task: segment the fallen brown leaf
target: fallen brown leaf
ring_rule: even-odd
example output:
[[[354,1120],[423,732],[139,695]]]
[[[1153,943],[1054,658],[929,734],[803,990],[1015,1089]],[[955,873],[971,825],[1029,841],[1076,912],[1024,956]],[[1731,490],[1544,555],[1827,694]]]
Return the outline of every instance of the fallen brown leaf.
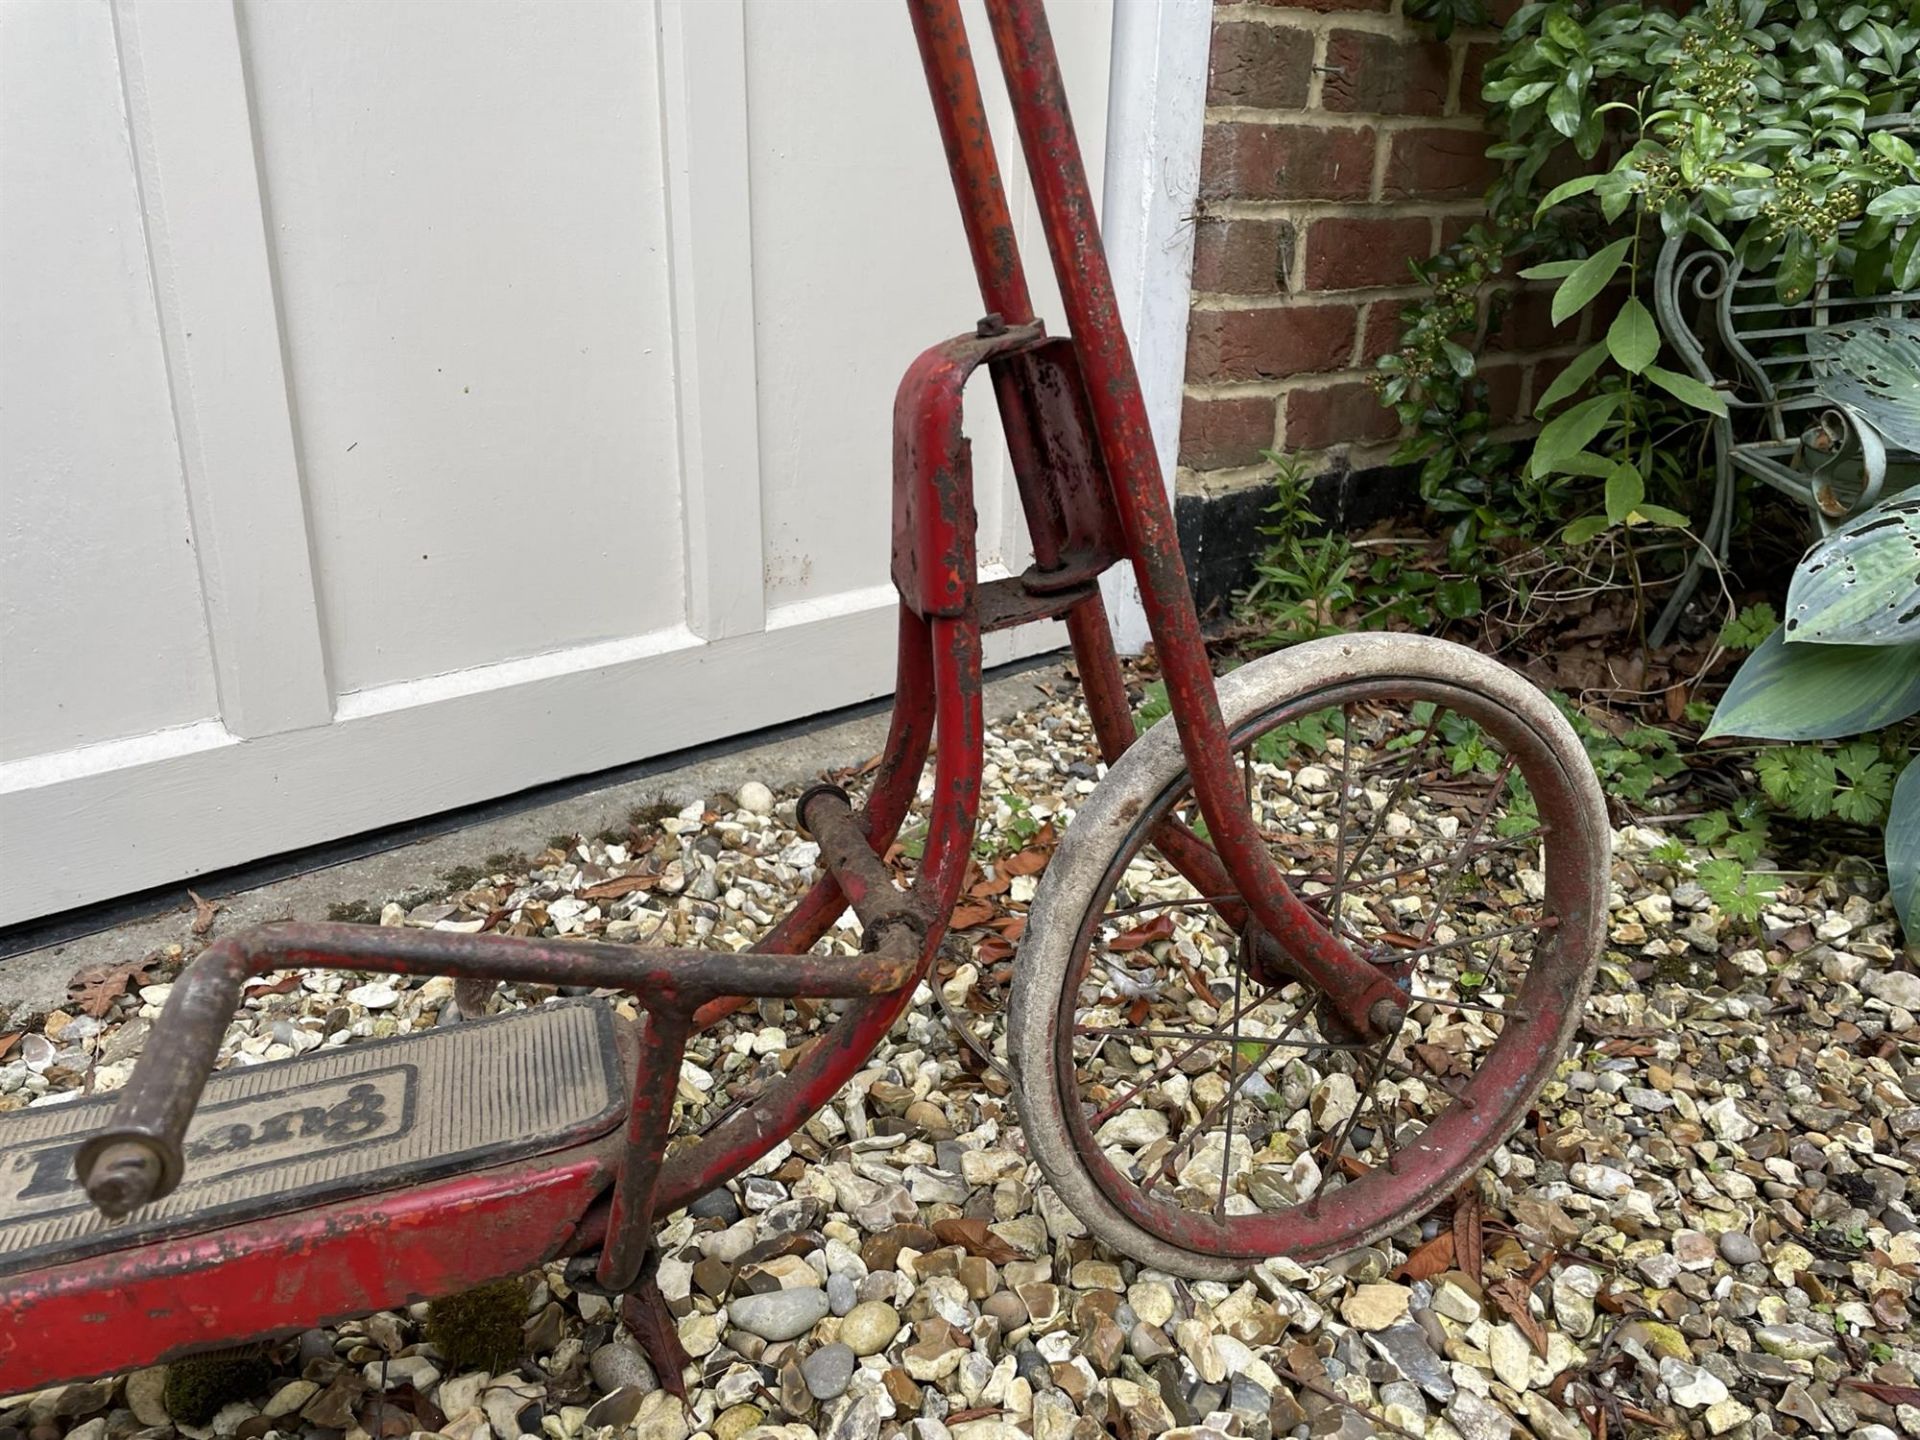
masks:
[[[115,999],[129,989],[152,983],[157,978],[148,971],[154,960],[147,958],[131,964],[98,966],[77,972],[68,983],[69,994],[85,1013],[97,1019],[107,1017]]]
[[[21,1039],[21,1032],[0,1033],[0,1059],[4,1059],[11,1049]]]
[[[996,867],[1009,875],[1032,875],[1044,870],[1050,859],[1050,852],[1036,847],[1029,847],[998,862]]]
[[[1452,1225],[1452,1236],[1457,1267],[1477,1284],[1482,1282],[1484,1268],[1483,1207],[1477,1190],[1469,1186],[1462,1193],[1456,1203]]]
[[[996,907],[983,900],[963,900],[955,907],[949,925],[951,929],[962,930],[986,924],[998,913]]]
[[[633,892],[652,889],[658,882],[658,875],[643,873],[637,873],[610,878],[578,892],[578,898],[591,902],[617,899]]]
[[[1920,1405],[1920,1387],[1865,1381],[1845,1376],[1839,1383],[1860,1390],[1887,1405]]]
[[[1152,920],[1114,937],[1107,944],[1110,950],[1118,952],[1131,952],[1142,948],[1151,943],[1172,938],[1174,931],[1172,916],[1163,913]]]
[[[188,894],[195,907],[195,915],[191,925],[191,933],[196,936],[204,936],[211,930],[217,913],[227,907],[223,903],[208,901],[189,888]]]
[[[1511,1276],[1488,1285],[1487,1291],[1501,1308],[1528,1339],[1542,1358],[1548,1354],[1548,1339],[1543,1324],[1532,1315],[1531,1302],[1533,1290],[1548,1271],[1555,1256],[1549,1251],[1525,1276]]]
[[[1411,1281],[1425,1280],[1452,1267],[1455,1256],[1455,1237],[1451,1231],[1443,1231],[1432,1239],[1422,1244],[1409,1254],[1397,1272],[1401,1278]]]

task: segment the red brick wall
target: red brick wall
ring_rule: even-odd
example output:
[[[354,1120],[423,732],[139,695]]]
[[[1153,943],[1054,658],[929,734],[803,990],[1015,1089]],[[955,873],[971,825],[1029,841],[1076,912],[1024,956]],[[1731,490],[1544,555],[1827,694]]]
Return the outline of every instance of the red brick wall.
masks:
[[[1479,71],[1493,48],[1493,32],[1460,33],[1441,45],[1399,15],[1399,0],[1272,0],[1217,5],[1195,234],[1194,289],[1180,458],[1182,496],[1214,497],[1267,479],[1262,449],[1300,455],[1311,473],[1384,466],[1396,445],[1399,424],[1365,384],[1375,359],[1396,343],[1400,305],[1420,291],[1407,266],[1460,233],[1478,213],[1492,171],[1478,109]],[[1517,424],[1560,363],[1580,347],[1579,320],[1555,331],[1543,297],[1522,293],[1483,358],[1499,423]]]

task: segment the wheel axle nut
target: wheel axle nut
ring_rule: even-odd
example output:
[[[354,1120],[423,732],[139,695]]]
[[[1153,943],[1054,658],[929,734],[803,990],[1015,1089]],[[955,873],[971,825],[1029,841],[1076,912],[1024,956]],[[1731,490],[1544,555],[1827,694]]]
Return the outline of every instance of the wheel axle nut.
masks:
[[[83,1186],[96,1208],[109,1219],[121,1219],[153,1198],[161,1180],[162,1170],[160,1158],[151,1147],[138,1141],[124,1140],[109,1144],[101,1150],[82,1179]]]
[[[1368,1012],[1368,1020],[1373,1029],[1382,1036],[1389,1036],[1398,1031],[1406,1016],[1406,1006],[1396,999],[1383,998],[1373,1003]]]

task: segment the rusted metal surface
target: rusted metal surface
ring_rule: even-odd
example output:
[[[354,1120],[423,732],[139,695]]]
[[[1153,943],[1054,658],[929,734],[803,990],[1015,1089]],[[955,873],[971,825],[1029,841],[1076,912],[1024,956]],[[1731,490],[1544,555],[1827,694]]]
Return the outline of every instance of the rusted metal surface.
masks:
[[[1402,999],[1389,980],[1350,953],[1287,887],[1247,814],[1105,258],[1044,15],[1038,0],[988,0],[989,15],[1072,336],[1049,340],[1036,320],[958,0],[907,0],[988,319],[973,333],[931,348],[908,369],[895,401],[893,577],[902,597],[894,720],[863,810],[825,791],[806,798],[802,818],[821,843],[825,871],[783,921],[748,953],[696,952],[349,926],[273,926],[212,946],[180,980],[108,1128],[83,1148],[77,1166],[100,1207],[119,1214],[178,1183],[181,1138],[246,978],[274,968],[341,968],[455,976],[465,1004],[504,980],[628,991],[648,1014],[624,1135],[534,1161],[32,1273],[1,1302],[0,1390],[37,1387],[86,1367],[120,1369],[191,1349],[295,1329],[516,1273],[559,1254],[599,1250],[606,1284],[644,1290],[650,1220],[739,1173],[802,1123],[847,1081],[902,1012],[938,948],[964,880],[978,813],[982,764],[981,630],[1064,613],[1103,755],[1113,761],[1134,739],[1134,723],[1095,580],[1119,559],[1133,564],[1209,840],[1169,820],[1155,841],[1236,928],[1271,940],[1283,965],[1325,990],[1356,1035],[1396,1023]],[[675,1074],[690,1029],[713,1024],[756,997],[840,997],[850,1002],[783,1075],[696,1143],[665,1156]],[[983,591],[977,582],[970,447],[963,428],[963,387],[981,364],[988,367],[1035,549],[1033,570]],[[910,890],[897,888],[882,860],[904,820],[936,737],[928,842]],[[874,948],[851,958],[809,953],[851,903]]]
[[[909,930],[916,951],[933,923],[917,896],[899,889],[859,823],[846,793],[837,786],[818,786],[803,795],[796,808],[801,825],[821,846],[821,862],[839,885],[862,924],[870,949],[889,927],[900,926]]]
[[[639,1044],[639,1055],[619,1168],[607,1222],[607,1238],[596,1273],[600,1283],[613,1291],[624,1291],[639,1278],[651,1244],[657,1182],[671,1127],[673,1107],[690,1024],[684,1012],[652,1012],[645,1017]]]
[[[1063,617],[1088,600],[1098,596],[1097,581],[1085,580],[1070,589],[1034,589],[1034,572],[1030,571],[1020,576],[1003,578],[980,585],[976,601],[977,616],[983,635],[1039,621]]]
[[[1302,970],[1333,998],[1344,1020],[1360,1035],[1380,1034],[1375,1018],[1397,1020],[1405,1004],[1390,984],[1350,952],[1292,892],[1259,838],[1244,804],[1136,372],[1120,317],[1044,8],[1023,0],[988,0],[990,21],[1073,340],[1122,528],[1200,804],[1219,854],[1255,916]]]
[[[648,1010],[688,1014],[705,999],[739,993],[781,996],[844,997],[887,993],[907,982],[917,956],[897,945],[869,955],[845,957],[641,949],[597,942],[567,942],[350,925],[267,925],[213,945],[179,978],[105,1130],[85,1143],[76,1157],[76,1171],[98,1208],[111,1217],[172,1191],[181,1177],[183,1137],[247,978],[278,968],[332,968],[628,990]],[[139,1148],[150,1153],[151,1163],[136,1159]]]
[[[973,562],[973,541],[976,528],[970,444],[964,432],[963,391],[973,371],[990,360],[1040,343],[1044,334],[1037,323],[958,337],[928,349],[910,365],[897,390],[894,411],[894,503],[892,576],[904,604],[926,617],[953,618],[967,613],[977,579]]]
[[[608,1136],[591,1147],[296,1214],[111,1253],[10,1278],[0,1297],[0,1395],[29,1391],[57,1381],[121,1372],[240,1340],[279,1336],[381,1309],[393,1309],[527,1271],[568,1250],[576,1223],[612,1175]]]

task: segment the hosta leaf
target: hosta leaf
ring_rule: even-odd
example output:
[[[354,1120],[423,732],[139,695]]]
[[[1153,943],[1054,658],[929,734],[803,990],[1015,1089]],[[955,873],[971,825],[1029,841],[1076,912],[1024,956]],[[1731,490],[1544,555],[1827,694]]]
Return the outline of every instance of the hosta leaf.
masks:
[[[1901,449],[1920,450],[1920,320],[1881,318],[1826,327],[1808,334],[1808,354],[1826,369],[1818,388],[1828,399],[1860,411],[1882,435]]]
[[[1916,901],[1920,901],[1920,765],[1910,762],[1902,772],[1893,790],[1885,834],[1885,854],[1891,893],[1903,928],[1909,937],[1915,934]]]
[[[1796,642],[1871,646],[1920,645],[1920,497],[1907,493],[1879,503],[1816,544],[1795,570],[1788,593],[1785,624],[1789,638]]]
[[[1881,647],[1789,644],[1782,631],[1773,632],[1743,663],[1716,710],[1704,738],[1731,735],[1798,741],[1850,736],[1878,729],[1920,712],[1920,647]]]

